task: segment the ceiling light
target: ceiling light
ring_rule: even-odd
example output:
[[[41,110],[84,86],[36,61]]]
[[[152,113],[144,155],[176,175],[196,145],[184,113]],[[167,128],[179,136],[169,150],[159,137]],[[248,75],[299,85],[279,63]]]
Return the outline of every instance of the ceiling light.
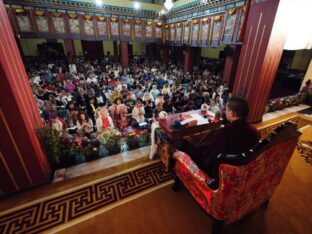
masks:
[[[95,4],[98,6],[102,6],[103,5],[103,1],[101,0],[95,0]]]
[[[166,0],[164,4],[164,5],[169,12],[170,10],[173,6],[173,4],[172,0]]]
[[[140,6],[139,2],[134,2],[134,9],[139,9],[140,7]]]

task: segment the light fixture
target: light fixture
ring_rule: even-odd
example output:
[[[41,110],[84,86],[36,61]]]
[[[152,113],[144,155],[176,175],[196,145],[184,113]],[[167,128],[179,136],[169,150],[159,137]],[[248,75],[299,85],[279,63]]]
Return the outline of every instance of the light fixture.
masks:
[[[139,2],[134,2],[134,9],[139,9],[140,7],[140,6]]]
[[[98,6],[102,6],[103,4],[103,0],[95,0],[95,4]]]
[[[160,13],[163,15],[164,13],[165,15],[165,10],[163,8]]]
[[[169,12],[173,6],[173,4],[172,0],[166,0],[164,4],[164,5]]]

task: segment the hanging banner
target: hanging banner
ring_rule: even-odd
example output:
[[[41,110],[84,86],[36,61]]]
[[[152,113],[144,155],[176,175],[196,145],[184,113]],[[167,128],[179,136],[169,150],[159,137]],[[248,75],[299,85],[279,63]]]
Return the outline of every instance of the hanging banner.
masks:
[[[33,32],[34,32],[31,22],[30,16],[28,10],[20,9],[14,9],[12,10],[14,17],[15,15],[15,19],[17,26],[18,31],[21,35],[22,36],[26,37],[33,36]]]
[[[95,32],[95,23],[94,18],[95,17],[86,15],[82,17],[82,22],[83,34],[83,38],[86,39],[90,40],[94,40],[96,39]]]
[[[128,19],[121,19],[122,27],[122,40],[125,41],[131,41],[132,39],[132,21]]]
[[[223,36],[223,43],[230,43],[234,41],[234,35],[237,16],[237,10],[238,9],[234,8],[229,10],[226,12],[225,20],[225,24]]]
[[[199,21],[200,20],[196,19],[192,21],[192,34],[191,45],[193,46],[197,46],[198,44],[199,34],[198,36],[199,32]]]
[[[213,19],[212,33],[211,46],[214,47],[218,47],[220,43],[222,37],[221,33],[222,35],[223,20],[223,16],[215,16]]]
[[[51,15],[52,23],[53,33],[57,35],[55,36],[58,38],[65,38],[65,32],[66,34],[65,25],[65,16],[61,13],[52,12]]]
[[[153,42],[154,38],[153,37],[153,21],[146,21],[145,24],[145,41],[148,42]]]
[[[159,21],[160,22],[156,22],[155,35],[157,43],[158,42],[162,42],[163,40],[163,23]]]
[[[68,14],[68,22],[69,26],[70,36],[72,39],[80,39],[80,33],[81,29],[80,26],[79,19],[78,15],[74,14]]]
[[[170,39],[170,29],[169,25],[166,25],[165,28],[165,42],[168,43],[169,43]]]
[[[237,32],[236,41],[238,42],[242,42],[243,40],[242,29],[244,24],[246,12],[247,12],[247,6],[243,6],[245,7],[241,8],[239,12],[240,12],[238,27]]]
[[[211,18],[205,18],[201,20],[200,41],[200,46],[203,47],[207,47],[209,44],[209,35],[211,24]]]
[[[181,45],[182,43],[182,23],[177,23],[176,26],[176,45]]]
[[[184,25],[183,40],[183,44],[189,45],[190,28],[190,22],[185,22]]]
[[[48,33],[49,35],[50,31],[48,23],[48,19],[47,18],[48,12],[40,11],[33,11],[33,17],[35,21],[35,23],[36,31],[38,36],[41,36],[42,32],[44,34]]]
[[[144,23],[140,20],[134,20],[134,32],[135,40],[139,42],[142,42],[143,40],[143,30],[142,23]]]
[[[106,18],[104,17],[98,17],[96,18],[97,32],[97,37],[101,39],[107,39],[108,37],[107,31],[107,27]]]
[[[113,40],[119,40],[119,25],[118,18],[114,17],[109,18],[110,20],[110,39]]]
[[[173,25],[170,25],[170,44],[174,44],[175,42],[175,24],[171,24]]]

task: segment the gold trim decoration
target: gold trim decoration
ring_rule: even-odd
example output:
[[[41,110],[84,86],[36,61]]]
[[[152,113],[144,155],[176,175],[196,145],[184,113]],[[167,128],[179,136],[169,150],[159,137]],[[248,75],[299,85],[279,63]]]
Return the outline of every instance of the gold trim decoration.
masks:
[[[232,15],[236,13],[237,8],[233,8],[231,9],[230,9],[227,11],[228,15]]]
[[[216,16],[213,18],[214,22],[218,22],[222,20],[222,16],[220,15],[218,16]]]
[[[129,23],[129,19],[125,18],[123,20],[124,23]]]
[[[75,14],[68,14],[69,18],[74,19],[76,19],[78,16]]]
[[[90,215],[94,216],[94,213],[106,208],[117,205],[126,200],[147,192],[151,189],[155,189],[165,184],[173,182],[173,172],[167,172],[162,162],[158,161],[127,172],[112,176],[111,178],[102,178],[89,184],[84,184],[73,189],[65,191],[50,198],[46,198],[28,205],[19,207],[10,211],[5,211],[0,214],[0,222],[1,230],[5,230],[9,233],[18,232],[17,230],[27,230],[27,233],[40,233],[49,231],[53,228],[62,227],[71,223],[76,222],[81,218]],[[86,198],[88,202],[83,202]]]
[[[170,27],[171,28],[173,28],[171,29],[175,28],[175,24],[171,24]]]
[[[62,13],[54,12],[52,12],[52,16],[55,17],[61,17],[62,15]]]
[[[110,18],[111,22],[117,22],[118,18],[114,17],[112,17]]]
[[[169,29],[170,26],[169,25],[165,25],[165,29]]]
[[[184,22],[185,27],[186,26],[189,26],[190,25],[190,21],[188,21]]]
[[[14,11],[14,13],[18,14],[22,14],[26,13],[24,9],[15,8],[13,11]]]
[[[181,27],[183,25],[181,23],[177,23],[177,27]]]
[[[198,18],[197,20],[196,18],[194,21],[193,19],[193,24],[198,24],[199,22]]]
[[[1,151],[0,152],[0,157],[4,165],[4,166],[8,173],[13,183],[16,190],[20,190],[19,186],[18,186],[16,181],[6,161]]]
[[[152,25],[152,21],[146,21],[146,25],[151,26]]]
[[[242,10],[245,14],[247,10],[247,5],[245,5],[242,9]]]
[[[135,24],[141,24],[141,20],[135,20]]]
[[[161,27],[163,25],[162,22],[156,22],[156,26]]]
[[[87,15],[85,15],[83,16],[85,20],[92,20],[93,16]]]
[[[100,21],[106,21],[106,18],[104,17],[97,17],[97,20]]]
[[[34,12],[37,16],[41,16],[45,15],[45,12],[43,11],[34,11]]]
[[[11,140],[15,150],[21,163],[27,177],[32,187],[34,185],[29,173],[23,160],[20,150],[18,148],[15,140],[8,124],[4,115],[2,111],[2,109],[0,109],[0,115],[3,120],[3,122],[9,135],[10,139]]]

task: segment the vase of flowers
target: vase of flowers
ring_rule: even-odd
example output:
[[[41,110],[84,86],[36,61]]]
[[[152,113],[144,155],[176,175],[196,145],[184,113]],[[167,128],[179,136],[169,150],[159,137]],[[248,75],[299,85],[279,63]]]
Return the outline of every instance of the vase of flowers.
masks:
[[[128,150],[132,150],[140,147],[139,139],[136,135],[135,133],[131,133],[127,136],[126,141],[126,142],[128,146]]]
[[[61,136],[62,150],[60,157],[60,160],[62,167],[68,167],[74,165],[76,161],[76,157],[78,154],[80,150],[80,149],[77,143],[72,139],[63,136],[62,138]]]
[[[122,135],[121,134],[119,131],[113,128],[107,128],[102,132],[98,134],[97,139],[101,145],[103,145],[108,151],[110,155],[120,153],[121,149],[120,144]]]
[[[100,146],[100,142],[98,140],[94,140],[84,139],[81,143],[82,151],[85,157],[85,160],[88,161],[94,160],[99,158]]]

